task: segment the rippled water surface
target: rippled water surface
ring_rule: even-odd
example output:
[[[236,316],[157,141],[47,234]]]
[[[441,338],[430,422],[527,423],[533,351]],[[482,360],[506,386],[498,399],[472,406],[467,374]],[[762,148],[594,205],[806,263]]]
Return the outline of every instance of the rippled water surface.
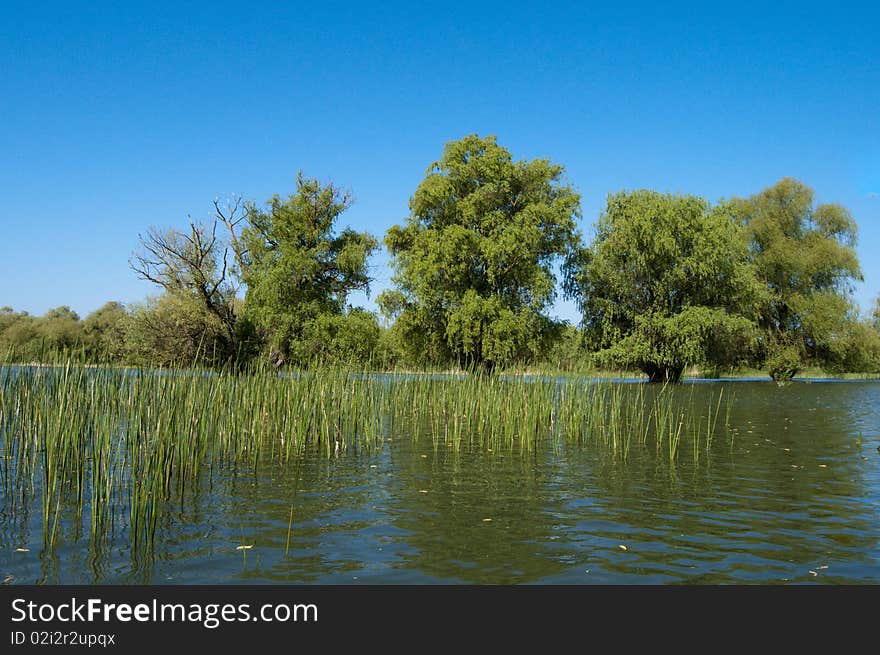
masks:
[[[11,583],[560,583],[879,583],[880,571],[880,382],[799,382],[783,388],[767,382],[723,383],[736,394],[728,432],[696,459],[685,448],[672,468],[651,446],[634,445],[625,462],[594,446],[547,442],[531,453],[454,449],[411,434],[389,434],[379,449],[330,457],[314,452],[295,467],[266,462],[255,471],[228,472],[205,483],[164,515],[152,556],[132,559],[123,528],[95,548],[76,522],[64,522],[54,553],[43,552],[39,505],[13,508],[10,497],[0,502],[0,577]],[[716,392],[720,383],[694,385],[696,394]]]

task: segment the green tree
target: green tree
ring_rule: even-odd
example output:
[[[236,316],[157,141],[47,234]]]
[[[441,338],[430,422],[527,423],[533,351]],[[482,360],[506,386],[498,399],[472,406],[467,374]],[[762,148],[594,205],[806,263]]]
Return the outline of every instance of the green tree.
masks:
[[[555,297],[554,263],[574,253],[580,240],[574,219],[579,215],[579,195],[562,182],[563,168],[545,159],[514,161],[509,151],[498,145],[495,138],[472,135],[447,144],[441,158],[430,167],[410,202],[410,215],[403,226],[394,225],[384,238],[394,262],[396,290],[383,292],[378,301],[385,315],[396,319],[394,328],[412,358],[438,362],[456,361],[462,366],[479,366],[487,370],[520,359],[537,357],[544,352],[562,327],[544,314]]]
[[[96,360],[109,360],[118,361],[124,357],[125,350],[126,328],[129,316],[124,306],[118,302],[112,301],[107,303],[87,316],[83,322],[83,332],[90,356]]]
[[[66,305],[49,310],[44,316],[35,317],[25,312],[16,312],[7,306],[0,309],[0,356],[21,361],[41,361],[67,355],[82,348],[85,343],[83,324],[78,315]]]
[[[149,366],[219,366],[228,361],[226,328],[217,316],[208,310],[197,297],[184,291],[172,291],[134,306],[130,316],[125,323],[125,359],[131,363]]]
[[[733,366],[741,353],[748,353],[754,328],[751,318],[761,291],[747,260],[745,235],[732,218],[725,204],[712,209],[702,198],[642,190],[609,195],[605,210],[598,220],[594,242],[583,250],[571,284],[578,292],[586,334],[600,364],[641,369],[652,382],[678,381],[686,365],[707,363],[713,366]]]
[[[830,344],[829,351],[823,363],[824,368],[833,373],[875,373],[880,372],[880,334],[869,321],[861,320],[856,316],[850,316],[847,320],[842,322],[842,328]]]
[[[30,315],[27,311],[18,312],[7,306],[0,309],[0,355],[5,359],[10,358],[15,361],[27,361],[35,359],[41,351],[37,318]]]
[[[327,332],[335,333],[340,321],[326,317],[342,317],[348,310],[347,297],[354,290],[369,290],[368,259],[378,246],[376,239],[369,234],[346,228],[336,234],[335,223],[352,202],[351,195],[330,184],[326,185],[298,174],[296,191],[286,199],[275,195],[264,209],[250,202],[245,215],[238,219],[224,217],[235,253],[239,272],[247,287],[245,299],[246,313],[268,342],[272,361],[277,365],[290,361],[306,363],[320,352],[327,352],[334,337]]]
[[[875,302],[871,317],[873,326],[876,330],[880,331],[880,297],[879,295]]]
[[[0,339],[8,340],[11,338],[7,335],[7,331],[24,322],[33,322],[33,317],[27,311],[17,312],[11,307],[5,306],[0,309]]]
[[[41,339],[49,350],[57,353],[68,352],[83,345],[83,330],[79,315],[67,306],[61,306],[50,310],[38,320],[38,328]]]
[[[761,346],[771,375],[778,380],[790,379],[808,361],[821,365],[839,359],[840,341],[845,341],[849,323],[853,321],[853,306],[850,296],[853,281],[863,279],[855,250],[857,226],[849,211],[837,204],[814,204],[812,189],[792,178],[787,178],[751,197],[732,201],[732,209],[748,232],[751,258],[758,276],[768,291],[760,308],[759,323],[762,330]]]
[[[321,314],[306,324],[301,338],[296,344],[296,359],[301,362],[318,361],[324,363],[355,365],[366,365],[371,363],[378,366],[383,364],[377,352],[381,335],[381,329],[375,314],[360,308],[355,308],[343,314],[329,313]]]
[[[545,355],[541,363],[545,367],[551,371],[586,371],[593,368],[592,356],[587,347],[582,330],[573,325],[564,325],[560,337]]]

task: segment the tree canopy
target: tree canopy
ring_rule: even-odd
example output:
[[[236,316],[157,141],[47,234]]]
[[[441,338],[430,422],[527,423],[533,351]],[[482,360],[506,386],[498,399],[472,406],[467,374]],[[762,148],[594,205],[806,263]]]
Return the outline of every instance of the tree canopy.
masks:
[[[762,292],[747,261],[745,236],[723,205],[713,208],[701,198],[640,190],[609,195],[605,210],[599,219],[593,244],[583,250],[572,283],[577,290],[587,336],[599,359],[607,365],[642,369],[652,381],[678,381],[686,364],[724,365],[748,348],[752,332],[752,316]]]
[[[83,322],[82,331],[92,357],[97,359],[104,358],[112,360],[119,360],[124,356],[125,350],[126,333],[125,328],[128,317],[126,309],[120,302],[110,301],[87,316]]]
[[[395,327],[408,351],[432,362],[456,361],[465,366],[493,367],[544,352],[559,326],[544,313],[555,297],[554,263],[573,254],[580,240],[575,221],[579,214],[579,194],[562,182],[563,168],[545,159],[514,161],[510,152],[496,143],[496,138],[472,135],[447,144],[440,159],[431,166],[410,201],[410,214],[403,225],[394,225],[384,239],[393,259],[395,290],[384,292],[378,300],[385,315],[396,319]]]
[[[758,321],[763,333],[761,344],[771,375],[776,379],[790,379],[807,360],[822,364],[839,356],[840,342],[844,342],[848,324],[856,313],[850,297],[853,281],[862,279],[856,252],[857,226],[849,211],[838,204],[814,204],[812,189],[792,178],[787,178],[747,199],[733,199],[731,208],[748,233],[750,259],[767,292],[760,306]]]
[[[808,365],[832,373],[880,372],[880,300],[864,314],[853,298],[854,284],[862,278],[856,252],[856,223],[849,211],[836,203],[815,203],[813,190],[790,177],[752,196],[711,203],[700,197],[641,189],[609,194],[589,245],[580,243],[580,194],[565,180],[563,166],[544,158],[518,160],[492,136],[472,135],[447,143],[409,198],[409,214],[383,236],[393,270],[392,285],[376,299],[381,314],[351,305],[352,292],[370,292],[370,258],[380,245],[373,235],[339,224],[354,202],[348,190],[298,174],[294,191],[261,204],[235,197],[225,204],[215,199],[212,216],[179,229],[148,228],[129,263],[138,276],[159,286],[162,294],[126,306],[112,301],[82,319],[68,306],[55,307],[41,317],[0,307],[0,356],[13,361],[49,361],[72,353],[103,363],[228,367],[243,373],[252,363],[304,367],[329,363],[373,368],[438,366],[487,371],[510,367],[551,370],[639,369],[655,382],[677,382],[690,365],[712,376],[745,368],[766,370],[774,380],[789,380]],[[577,301],[582,316],[578,326],[551,317],[558,290]]]
[[[245,299],[246,313],[270,345],[274,362],[279,363],[292,361],[304,363],[322,353],[330,354],[340,324],[339,318],[331,321],[327,317],[340,317],[347,313],[347,297],[354,290],[369,290],[368,258],[379,245],[372,235],[346,228],[337,233],[336,224],[341,214],[351,206],[352,196],[331,184],[324,185],[299,173],[296,183],[296,191],[287,198],[273,196],[264,208],[250,202],[247,206],[243,226],[239,229],[240,220],[224,214],[240,275],[247,288]],[[362,323],[362,316],[352,317],[354,324]]]

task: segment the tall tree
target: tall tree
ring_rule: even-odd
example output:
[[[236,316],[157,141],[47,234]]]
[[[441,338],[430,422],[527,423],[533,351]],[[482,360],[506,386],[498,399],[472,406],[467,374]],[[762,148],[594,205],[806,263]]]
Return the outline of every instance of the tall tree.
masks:
[[[352,203],[351,195],[331,184],[324,185],[299,173],[296,183],[296,191],[287,198],[272,197],[265,208],[249,202],[245,214],[238,216],[217,209],[228,229],[239,272],[248,289],[245,297],[246,313],[268,340],[275,364],[294,360],[304,363],[332,347],[333,334],[316,338],[320,325],[339,327],[339,321],[327,321],[326,316],[344,316],[348,310],[347,299],[352,290],[369,290],[368,257],[378,246],[376,239],[369,234],[346,228],[337,233],[335,224]]]
[[[609,195],[605,210],[599,219],[593,244],[582,250],[580,261],[571,282],[579,295],[586,335],[600,362],[610,366],[637,367],[647,374],[651,382],[678,382],[685,367],[690,364],[731,365],[739,353],[748,353],[753,325],[751,319],[761,290],[747,261],[746,240],[724,205],[713,208],[701,198],[640,190]]]
[[[792,178],[787,178],[747,199],[735,199],[732,203],[733,210],[749,234],[750,254],[758,275],[769,293],[760,310],[759,322],[763,332],[762,345],[770,372],[774,379],[791,379],[807,360],[821,364],[831,359],[837,347],[834,342],[846,332],[846,323],[852,320],[853,308],[850,296],[853,281],[863,279],[855,250],[857,226],[849,211],[838,204],[814,204],[812,189]]]
[[[413,356],[435,362],[454,360],[463,365],[491,369],[520,358],[533,357],[544,351],[560,326],[544,313],[555,297],[554,263],[573,254],[580,242],[574,219],[579,215],[579,194],[562,182],[563,168],[545,159],[514,161],[509,151],[497,144],[496,138],[471,135],[447,144],[440,159],[430,167],[410,202],[410,214],[404,225],[394,225],[384,239],[394,261],[396,290],[384,292],[378,300],[385,315],[396,318],[395,329]]]

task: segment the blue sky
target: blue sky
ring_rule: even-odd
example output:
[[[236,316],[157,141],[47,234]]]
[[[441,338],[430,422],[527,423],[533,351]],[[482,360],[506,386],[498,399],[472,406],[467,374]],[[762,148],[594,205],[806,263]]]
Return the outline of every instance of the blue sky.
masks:
[[[3,3],[0,38],[0,303],[37,314],[66,303],[84,316],[108,300],[137,301],[155,290],[135,277],[126,264],[140,233],[150,226],[186,226],[187,217],[208,218],[213,198],[236,194],[258,200],[292,191],[297,171],[350,188],[357,200],[343,222],[379,235],[406,216],[409,197],[446,142],[469,133],[492,134],[518,158],[548,157],[566,167],[568,180],[583,194],[583,232],[588,235],[609,191],[642,187],[699,194],[711,200],[755,192],[788,175],[814,187],[818,201],[840,202],[852,211],[860,227],[859,252],[866,278],[855,297],[866,309],[880,290],[880,192],[880,9],[841,3],[775,3],[773,8],[734,2],[719,10],[704,3],[559,4],[386,2],[376,7],[329,3],[131,3]],[[390,282],[385,254],[373,260],[374,296]],[[558,303],[556,314],[575,320],[571,304]]]

